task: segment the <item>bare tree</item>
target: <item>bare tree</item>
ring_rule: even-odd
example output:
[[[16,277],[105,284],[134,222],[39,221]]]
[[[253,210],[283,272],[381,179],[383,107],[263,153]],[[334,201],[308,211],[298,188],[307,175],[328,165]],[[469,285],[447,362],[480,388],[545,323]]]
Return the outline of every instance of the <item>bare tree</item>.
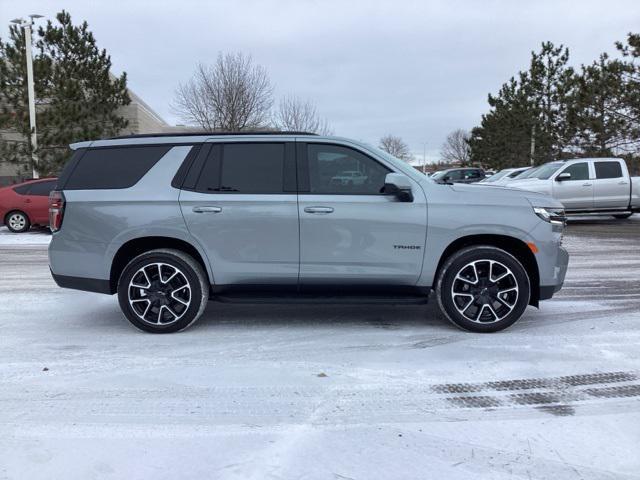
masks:
[[[318,115],[316,106],[310,101],[306,101],[294,96],[289,96],[282,99],[275,114],[274,120],[277,127],[282,130],[297,131],[315,133],[323,135],[328,135],[332,134],[327,121]]]
[[[471,160],[471,152],[468,140],[470,139],[470,135],[466,130],[458,129],[448,135],[441,149],[441,156],[444,161],[450,163],[458,162],[463,165],[469,164]]]
[[[402,160],[407,162],[411,161],[413,157],[408,146],[400,137],[392,135],[387,135],[382,137],[380,141],[379,147],[383,150],[392,155]]]
[[[219,54],[214,65],[198,64],[194,76],[187,82],[178,86],[172,106],[175,113],[188,124],[195,124],[207,130],[239,131],[246,129],[266,127],[273,102],[273,90],[266,71],[262,66],[254,65],[251,57],[239,53],[235,54]]]

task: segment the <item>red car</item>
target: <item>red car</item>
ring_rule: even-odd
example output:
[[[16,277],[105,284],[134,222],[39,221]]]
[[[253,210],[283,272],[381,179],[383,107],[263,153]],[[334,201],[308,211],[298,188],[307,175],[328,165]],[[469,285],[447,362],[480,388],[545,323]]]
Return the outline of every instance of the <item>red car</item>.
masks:
[[[4,223],[10,231],[15,233],[26,232],[33,225],[49,226],[48,207],[48,199],[50,191],[55,189],[57,178],[46,178],[44,179],[31,180],[23,183],[0,188],[0,224]]]

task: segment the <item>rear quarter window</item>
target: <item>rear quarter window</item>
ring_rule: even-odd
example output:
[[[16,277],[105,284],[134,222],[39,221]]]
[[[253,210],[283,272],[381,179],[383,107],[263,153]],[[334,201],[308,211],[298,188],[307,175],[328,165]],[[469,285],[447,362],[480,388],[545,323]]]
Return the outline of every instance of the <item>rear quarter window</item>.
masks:
[[[112,147],[88,149],[76,164],[62,188],[69,190],[98,189],[119,189],[128,188],[136,184],[172,147],[171,145],[155,145],[147,146]]]

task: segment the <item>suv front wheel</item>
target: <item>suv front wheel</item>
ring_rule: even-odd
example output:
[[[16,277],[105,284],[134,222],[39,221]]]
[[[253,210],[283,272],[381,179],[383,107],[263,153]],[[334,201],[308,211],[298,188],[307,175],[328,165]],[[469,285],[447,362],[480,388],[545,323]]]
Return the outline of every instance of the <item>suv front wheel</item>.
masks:
[[[185,329],[194,323],[203,313],[208,297],[209,289],[206,275],[202,267],[195,259],[181,251],[170,249],[158,249],[141,254],[130,261],[123,270],[118,283],[118,296],[120,307],[127,318],[133,325],[142,330],[153,333],[172,333]]]
[[[492,246],[474,246],[462,249],[449,257],[440,271],[436,292],[440,308],[449,320],[462,329],[482,333],[495,332],[509,327],[521,317],[529,303],[531,289],[528,274],[520,262],[508,252]]]

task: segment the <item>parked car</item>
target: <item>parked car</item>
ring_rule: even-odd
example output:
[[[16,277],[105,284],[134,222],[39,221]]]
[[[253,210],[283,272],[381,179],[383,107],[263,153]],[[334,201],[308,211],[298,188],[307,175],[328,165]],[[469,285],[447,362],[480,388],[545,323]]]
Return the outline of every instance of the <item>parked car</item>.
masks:
[[[5,187],[0,189],[0,220],[11,232],[19,233],[28,231],[32,225],[46,226],[49,224],[48,207],[48,198],[50,193],[55,187],[57,178],[46,178],[44,179],[32,180],[22,183]]]
[[[493,185],[503,185],[508,183],[517,178],[522,174],[527,171],[531,169],[531,167],[522,167],[518,168],[510,168],[501,170],[489,177],[484,179],[479,182],[484,184],[489,183]]]
[[[436,181],[442,183],[475,183],[485,178],[485,171],[479,168],[456,168],[452,169],[448,169],[433,175],[431,178]]]
[[[437,184],[407,164],[372,146],[346,139],[312,134],[249,134],[147,135],[72,144],[73,153],[49,199],[52,237],[49,249],[50,270],[58,286],[118,295],[121,310],[133,325],[148,332],[167,333],[185,329],[201,316],[207,300],[246,302],[360,302],[425,303],[433,289],[445,316],[459,327],[480,333],[504,329],[520,318],[527,306],[551,297],[563,285],[569,254],[560,246],[564,222],[563,206],[548,195],[487,186]],[[332,183],[333,173],[345,166],[366,176],[366,182],[345,186]]]
[[[627,219],[635,212],[640,211],[640,177],[630,177],[624,160],[615,158],[580,158],[546,163],[537,170],[533,176],[522,180],[517,179],[509,184],[515,188],[545,193],[550,195],[562,202],[568,214],[602,214],[611,215],[619,219]]]

